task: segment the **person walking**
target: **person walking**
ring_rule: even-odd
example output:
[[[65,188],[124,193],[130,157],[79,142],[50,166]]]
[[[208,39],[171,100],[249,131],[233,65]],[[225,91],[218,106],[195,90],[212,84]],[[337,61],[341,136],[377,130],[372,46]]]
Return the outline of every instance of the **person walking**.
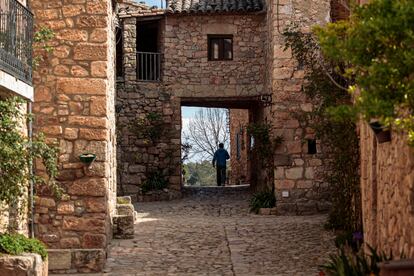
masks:
[[[230,157],[229,153],[224,149],[224,145],[225,144],[221,143],[219,145],[219,149],[215,152],[212,163],[213,163],[213,167],[215,167],[217,172],[217,185],[220,186],[225,185],[226,179],[226,161],[231,158]]]

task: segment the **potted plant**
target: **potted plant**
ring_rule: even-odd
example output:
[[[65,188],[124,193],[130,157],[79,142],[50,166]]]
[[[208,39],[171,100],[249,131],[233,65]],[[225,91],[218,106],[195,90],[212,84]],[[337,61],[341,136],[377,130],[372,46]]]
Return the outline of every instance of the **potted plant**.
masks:
[[[79,156],[81,162],[85,164],[90,164],[96,159],[96,155],[91,153],[84,153]]]

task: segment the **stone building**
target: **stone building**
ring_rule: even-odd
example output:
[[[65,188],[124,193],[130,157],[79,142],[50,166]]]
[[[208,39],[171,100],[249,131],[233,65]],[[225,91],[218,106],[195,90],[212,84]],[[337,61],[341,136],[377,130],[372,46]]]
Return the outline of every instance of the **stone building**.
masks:
[[[115,30],[116,21],[114,13],[115,1],[103,0],[33,0],[29,3],[34,15],[36,28],[47,26],[55,32],[55,38],[49,43],[54,49],[52,53],[44,53],[44,60],[34,72],[33,80],[35,88],[35,102],[33,110],[35,117],[35,132],[43,132],[49,141],[59,144],[59,174],[57,180],[64,190],[64,196],[58,200],[46,189],[38,189],[35,207],[35,235],[49,247],[50,270],[60,272],[89,272],[102,270],[104,264],[107,246],[111,239],[112,217],[115,213],[116,181],[115,116],[115,76],[114,72]],[[96,160],[90,165],[81,162],[79,155],[87,153],[96,154]],[[36,173],[42,174],[41,164],[36,164]]]
[[[1,42],[0,53],[0,99],[17,96],[23,99],[28,104],[21,107],[23,115],[27,113],[27,108],[31,106],[33,99],[32,71],[31,66],[32,59],[31,28],[33,24],[33,18],[25,0],[1,0],[0,5],[1,13],[0,18],[2,23],[0,27]],[[22,198],[18,206],[7,206],[0,204],[0,234],[8,231],[17,232],[28,235],[28,219],[26,209],[27,198]],[[23,135],[28,135],[28,128],[25,121],[20,126]],[[23,208],[21,212],[17,210]]]
[[[179,197],[181,188],[180,148],[181,106],[218,107],[250,111],[249,122],[268,122],[272,125],[271,137],[283,136],[284,143],[275,151],[273,167],[262,174],[261,162],[252,161],[250,181],[255,190],[265,185],[274,185],[281,212],[292,213],[309,213],[326,210],[330,203],[325,200],[327,184],[322,181],[319,174],[323,169],[323,146],[316,139],[312,130],[300,124],[294,115],[296,111],[312,109],[312,105],[301,92],[303,72],[291,55],[289,50],[284,51],[284,43],[281,31],[294,22],[306,31],[314,24],[323,24],[330,20],[330,1],[238,1],[219,2],[208,1],[202,2],[168,1],[165,10],[147,6],[130,1],[121,1],[118,11],[120,22],[118,56],[117,101],[116,105],[118,130],[120,134],[118,144],[118,191],[141,200]],[[169,180],[169,188],[160,195],[145,197],[141,192],[141,188],[152,176],[155,171]],[[142,130],[136,132],[137,128],[151,129],[154,124],[150,119],[155,116],[161,120],[156,122],[159,137],[146,137]]]

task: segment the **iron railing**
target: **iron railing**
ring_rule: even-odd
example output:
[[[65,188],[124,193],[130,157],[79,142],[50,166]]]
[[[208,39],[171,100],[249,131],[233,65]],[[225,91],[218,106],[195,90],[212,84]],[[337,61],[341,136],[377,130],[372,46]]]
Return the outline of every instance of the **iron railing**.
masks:
[[[137,52],[137,77],[138,81],[160,81],[161,76],[161,55],[160,53],[150,52]]]
[[[33,30],[33,14],[24,6],[16,0],[0,0],[0,69],[31,85],[32,83],[32,52]]]

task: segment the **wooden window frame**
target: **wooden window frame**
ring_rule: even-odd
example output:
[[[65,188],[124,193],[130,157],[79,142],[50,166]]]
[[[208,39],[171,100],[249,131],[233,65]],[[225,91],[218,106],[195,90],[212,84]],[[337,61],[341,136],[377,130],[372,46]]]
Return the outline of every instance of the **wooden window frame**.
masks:
[[[208,60],[211,61],[232,61],[234,56],[233,49],[233,35],[209,35],[207,36],[208,40]],[[220,41],[219,46],[219,57],[218,59],[214,59],[213,56],[213,52],[211,51],[212,41],[213,39],[217,39]],[[225,58],[224,55],[224,39],[230,39],[231,41],[231,58]]]

